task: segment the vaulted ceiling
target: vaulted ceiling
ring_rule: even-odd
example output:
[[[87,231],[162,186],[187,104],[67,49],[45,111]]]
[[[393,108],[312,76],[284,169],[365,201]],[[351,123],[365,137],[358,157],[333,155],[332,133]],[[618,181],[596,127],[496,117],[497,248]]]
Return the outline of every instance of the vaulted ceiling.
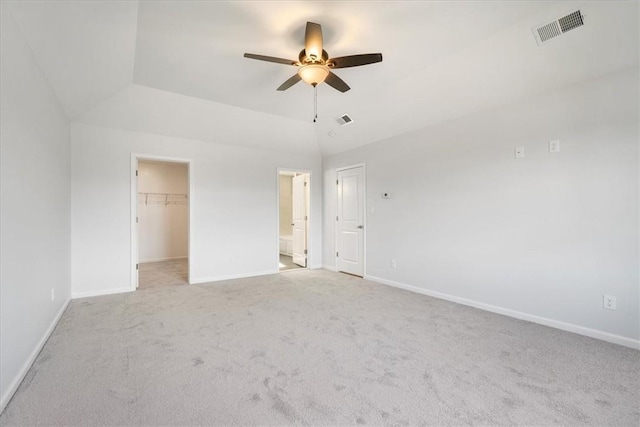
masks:
[[[190,1],[45,1],[41,2],[11,1],[8,6],[71,121],[208,141],[274,149],[331,154],[593,78],[628,67],[639,67],[639,7],[637,2],[504,1],[500,2],[457,1],[453,2],[405,1],[372,2]],[[318,123],[313,123],[313,89],[302,82],[281,93],[275,89],[296,71],[294,67],[242,58],[245,52],[295,59],[303,46],[304,28],[307,20],[322,24],[325,48],[332,57],[361,53],[382,52],[383,63],[334,71],[353,88],[343,94],[324,84],[318,87]],[[538,47],[531,30],[579,9],[586,17],[584,25]],[[355,122],[341,127],[335,119],[347,112]]]

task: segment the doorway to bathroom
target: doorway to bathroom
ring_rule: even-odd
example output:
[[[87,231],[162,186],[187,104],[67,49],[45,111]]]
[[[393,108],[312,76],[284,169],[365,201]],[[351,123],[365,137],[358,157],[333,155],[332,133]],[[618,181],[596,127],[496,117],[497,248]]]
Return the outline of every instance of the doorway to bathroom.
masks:
[[[279,271],[290,271],[308,267],[309,206],[310,174],[304,171],[278,170],[278,196],[279,216],[278,227]]]

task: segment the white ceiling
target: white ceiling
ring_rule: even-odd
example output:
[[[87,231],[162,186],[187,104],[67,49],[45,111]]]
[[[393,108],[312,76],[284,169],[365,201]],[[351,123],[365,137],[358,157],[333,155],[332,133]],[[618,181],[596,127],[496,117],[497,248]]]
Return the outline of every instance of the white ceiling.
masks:
[[[67,1],[61,2],[10,2],[10,9],[68,115],[73,121],[188,138],[275,149],[330,154],[589,79],[638,64],[639,50],[638,38],[639,7],[637,2],[504,1],[500,2],[461,1],[453,2],[401,1],[378,2],[180,1],[148,2],[101,1],[86,2]],[[295,59],[303,46],[304,27],[307,20],[322,24],[325,48],[331,56],[383,52],[383,63],[334,71],[353,88],[344,94],[322,84],[318,88],[319,122],[313,123],[313,89],[301,82],[282,93],[275,89],[295,72],[294,67],[242,58],[245,52]],[[530,29],[579,9],[586,15],[586,25],[538,47]],[[334,119],[346,112],[356,121],[341,128]]]
[[[68,116],[73,118],[89,109],[132,82],[135,57],[135,45],[137,29],[137,2],[132,2],[24,1],[22,2],[8,2],[11,11]]]

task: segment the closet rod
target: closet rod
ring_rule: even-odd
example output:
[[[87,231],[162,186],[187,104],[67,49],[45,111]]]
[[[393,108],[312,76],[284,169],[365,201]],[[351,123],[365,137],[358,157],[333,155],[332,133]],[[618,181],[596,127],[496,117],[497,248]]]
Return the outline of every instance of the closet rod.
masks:
[[[144,204],[147,205],[149,204],[149,196],[157,196],[164,197],[164,200],[160,201],[156,200],[151,202],[151,204],[163,204],[166,206],[170,204],[177,204],[181,202],[181,200],[169,200],[170,197],[174,198],[178,197],[184,199],[188,198],[188,194],[176,193],[166,193],[144,192],[139,192],[138,194],[139,196],[144,195],[145,201],[144,199]]]

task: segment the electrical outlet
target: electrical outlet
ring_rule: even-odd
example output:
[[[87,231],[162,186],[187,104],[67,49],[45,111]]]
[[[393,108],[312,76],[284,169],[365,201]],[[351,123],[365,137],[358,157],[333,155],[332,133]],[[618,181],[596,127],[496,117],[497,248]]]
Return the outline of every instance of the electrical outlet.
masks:
[[[395,269],[396,267],[396,260],[394,259],[392,260],[391,261],[391,267]]]
[[[603,294],[603,308],[606,309],[612,310],[616,310],[616,297],[614,296],[605,294],[604,296]]]
[[[551,140],[549,143],[549,152],[552,153],[556,152],[560,152],[560,140]]]
[[[51,290],[51,301],[53,302],[55,298],[55,290],[53,287]]]
[[[525,156],[525,147],[523,146],[519,146],[515,147],[515,158],[517,159],[526,157]]]

